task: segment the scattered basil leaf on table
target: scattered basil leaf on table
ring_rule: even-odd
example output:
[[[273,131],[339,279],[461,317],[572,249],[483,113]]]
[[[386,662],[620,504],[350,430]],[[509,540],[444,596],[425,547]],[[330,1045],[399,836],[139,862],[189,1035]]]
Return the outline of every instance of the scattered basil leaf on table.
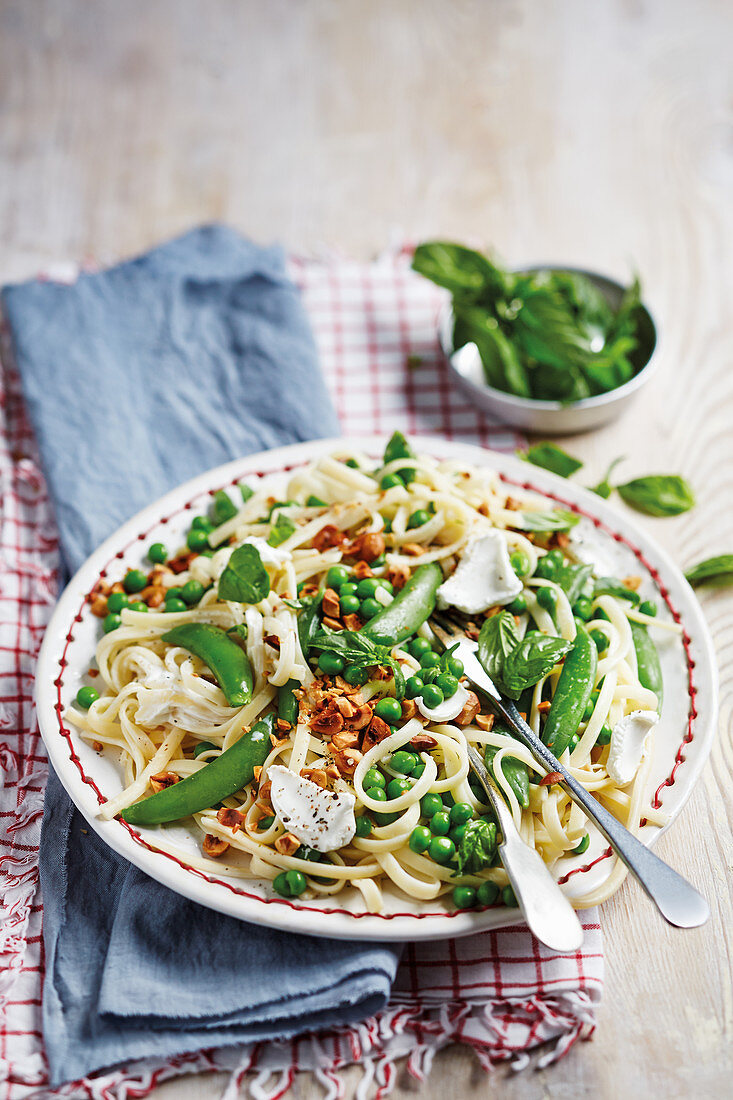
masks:
[[[516,700],[525,689],[532,686],[549,673],[559,660],[573,648],[572,642],[562,638],[544,634],[538,631],[528,631],[520,642],[508,655],[504,663],[502,677],[505,693]]]
[[[518,456],[537,466],[548,470],[560,476],[567,478],[583,466],[582,462],[570,455],[555,444],[550,442],[544,442],[530,446],[526,452],[518,451]]]
[[[694,494],[688,483],[679,475],[652,475],[645,477],[637,478],[617,487],[619,494],[626,503],[637,510],[651,516],[659,517],[679,515],[689,510],[696,504]]]
[[[613,487],[610,482],[610,478],[613,471],[617,465],[624,461],[625,456],[621,456],[614,459],[609,465],[604,477],[595,487],[591,487],[591,491],[595,493],[604,499],[608,499],[613,491]]]
[[[722,554],[703,560],[685,572],[685,576],[689,583],[694,586],[706,583],[721,585],[733,584],[733,554]]]
[[[274,548],[280,545],[288,539],[296,530],[296,525],[283,512],[279,512],[275,523],[272,528],[267,540],[269,546]]]
[[[580,518],[578,514],[560,509],[548,511],[528,512],[516,513],[521,519],[513,525],[523,530],[542,532],[565,531],[576,526]]]
[[[234,550],[219,580],[218,587],[219,599],[250,604],[257,604],[270,593],[270,580],[257,548],[250,544],[245,544]]]
[[[469,821],[457,846],[456,859],[457,867],[452,877],[470,874],[476,874],[491,864],[496,850],[496,824],[484,818],[477,818]]]

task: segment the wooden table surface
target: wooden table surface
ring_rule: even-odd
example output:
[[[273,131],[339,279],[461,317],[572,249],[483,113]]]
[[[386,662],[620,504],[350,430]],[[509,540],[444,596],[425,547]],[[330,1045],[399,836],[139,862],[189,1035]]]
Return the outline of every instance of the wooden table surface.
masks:
[[[571,443],[593,477],[615,454],[628,454],[627,475],[679,470],[696,486],[698,506],[678,519],[639,521],[684,565],[716,551],[733,550],[733,311],[733,146],[731,135],[733,10],[728,0],[595,0],[494,0],[125,0],[0,0],[0,280],[30,275],[54,261],[126,255],[202,221],[222,218],[262,241],[275,238],[304,251],[331,247],[366,258],[396,239],[441,235],[493,244],[511,264],[552,259],[626,276],[636,266],[661,327],[660,371],[624,420]],[[634,883],[628,883],[603,909],[608,978],[596,1036],[549,1071],[486,1078],[476,1070],[471,1053],[454,1046],[438,1056],[423,1097],[499,1091],[506,1097],[729,1096],[733,1021],[731,954],[733,599],[729,593],[702,596],[717,648],[722,688],[719,738],[693,798],[658,850],[707,894],[714,915],[705,929],[683,933],[666,928]],[[156,1100],[221,1096],[224,1077],[179,1080],[156,1090]],[[320,1086],[303,1077],[292,1093],[307,1100],[321,1094]],[[416,1086],[403,1081],[394,1096],[414,1095]]]

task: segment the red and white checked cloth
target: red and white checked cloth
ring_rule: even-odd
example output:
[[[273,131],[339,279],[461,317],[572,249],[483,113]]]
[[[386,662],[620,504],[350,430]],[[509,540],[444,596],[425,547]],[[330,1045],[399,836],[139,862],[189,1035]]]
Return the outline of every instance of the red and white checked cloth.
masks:
[[[41,1030],[41,993],[43,972],[42,905],[36,874],[46,763],[32,704],[35,657],[55,600],[58,577],[57,542],[53,514],[19,388],[5,345],[0,388],[0,769],[0,1100],[45,1100],[50,1096],[109,1099],[143,1097],[160,1081],[178,1074],[222,1069],[232,1073],[225,1100],[234,1100],[246,1075],[255,1100],[275,1100],[286,1092],[298,1070],[313,1070],[331,1099],[342,1094],[338,1069],[356,1062],[365,1068],[358,1095],[386,1095],[395,1081],[398,1059],[406,1058],[408,1071],[422,1080],[436,1051],[452,1041],[470,1044],[485,1067],[504,1061],[519,1069],[528,1063],[528,1051],[544,1043],[544,1064],[563,1055],[576,1039],[589,1037],[594,1027],[594,1006],[601,996],[603,964],[600,929],[595,912],[584,913],[584,950],[564,957],[544,950],[524,927],[406,948],[390,1003],[380,1016],[361,1025],[295,1041],[203,1052],[162,1064],[150,1059],[49,1091]],[[412,434],[437,434],[507,450],[521,442],[511,431],[493,427],[452,388],[436,344],[436,318],[441,293],[410,272],[406,254],[392,254],[368,265],[333,259],[321,262],[292,259],[292,273],[302,288],[344,434],[389,433],[398,427]]]

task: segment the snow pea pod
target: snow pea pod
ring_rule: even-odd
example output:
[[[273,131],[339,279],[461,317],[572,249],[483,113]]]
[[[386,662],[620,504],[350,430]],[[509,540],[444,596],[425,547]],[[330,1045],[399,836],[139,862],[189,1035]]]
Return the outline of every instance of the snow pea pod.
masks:
[[[637,665],[639,681],[646,688],[654,692],[657,697],[657,709],[661,713],[663,698],[663,680],[659,656],[654,642],[650,636],[647,627],[640,623],[629,621],[637,659]]]
[[[253,675],[246,653],[225,631],[213,625],[204,623],[187,623],[173,628],[162,636],[163,641],[186,649],[204,662],[214,675],[230,706],[239,708],[251,700],[253,688]]]
[[[529,772],[527,766],[515,757],[507,756],[501,761],[501,770],[509,785],[516,796],[520,806],[526,809],[529,805]],[[487,746],[484,757],[484,761],[487,768],[496,778],[496,774],[493,769],[493,761],[496,754],[499,750],[496,746]],[[505,732],[503,729],[497,732]]]
[[[542,734],[542,740],[557,757],[561,756],[578,728],[593,689],[597,664],[597,649],[587,630],[579,624],[574,646],[565,659]]]
[[[263,765],[272,747],[270,736],[274,728],[274,715],[268,715],[259,721],[232,746],[200,770],[177,783],[122,811],[121,818],[130,824],[147,826],[176,821],[213,806],[248,785],[254,777],[254,769]]]
[[[375,614],[362,628],[362,633],[378,644],[395,645],[410,637],[427,620],[434,610],[437,590],[443,580],[443,573],[437,561],[420,565],[391,603]]]

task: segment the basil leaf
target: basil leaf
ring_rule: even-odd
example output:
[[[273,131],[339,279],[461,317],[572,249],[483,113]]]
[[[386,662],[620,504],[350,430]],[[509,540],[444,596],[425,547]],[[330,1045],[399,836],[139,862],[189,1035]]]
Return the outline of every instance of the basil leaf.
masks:
[[[640,603],[640,597],[637,592],[626,587],[620,580],[610,577],[601,577],[594,580],[594,589],[593,593],[594,597],[605,594],[630,601],[634,606]]]
[[[456,298],[469,300],[490,299],[506,293],[505,274],[479,252],[454,243],[443,241],[433,241],[420,244],[413,255],[412,268],[438,285],[448,289]]]
[[[400,458],[416,458],[415,454],[411,448],[404,435],[399,431],[395,431],[388,442],[385,449],[383,460],[383,465],[386,465]],[[415,480],[415,472],[413,468],[407,468],[396,471],[406,485]]]
[[[288,539],[296,530],[296,524],[281,512],[279,512],[275,523],[267,539],[268,545],[274,548],[280,545]]]
[[[705,583],[710,583],[718,585],[725,585],[733,583],[733,554],[722,554],[704,560],[698,563],[686,572],[685,576],[689,583],[694,586]]]
[[[610,478],[613,471],[618,464],[625,460],[625,456],[621,456],[614,459],[609,465],[604,477],[595,487],[591,487],[591,491],[595,493],[604,499],[608,499],[613,491],[613,487],[610,483]]]
[[[540,285],[525,296],[513,327],[513,332],[517,346],[528,356],[542,363],[561,368],[586,366],[592,355],[591,344],[587,335],[581,331],[568,304],[553,287]]]
[[[238,510],[231,500],[228,494],[223,490],[219,490],[214,494],[212,511],[213,521],[217,527],[236,515]]]
[[[457,847],[456,857],[457,867],[452,877],[478,873],[492,863],[496,849],[496,824],[483,818],[469,820]]]
[[[514,792],[520,805],[524,808],[529,807],[529,772],[527,766],[515,757],[508,755],[501,762],[501,771]],[[493,765],[494,758],[499,749],[495,746],[487,746],[485,750],[484,761],[486,767],[496,779],[496,772]]]
[[[561,509],[556,509],[551,511],[524,512],[516,514],[521,517],[521,522],[511,524],[520,529],[541,532],[564,531],[576,526],[580,518],[577,514]]]
[[[480,356],[487,384],[502,391],[525,397],[532,396],[527,372],[514,346],[499,326],[497,320],[480,307],[455,307],[454,346],[459,347],[471,342],[475,344]]]
[[[254,490],[250,486],[245,483],[240,483],[239,487],[242,498],[245,503],[254,495]]]
[[[505,661],[503,669],[503,679],[505,692],[516,700],[523,690],[534,685],[551,671],[561,657],[573,648],[573,643],[562,638],[544,634],[538,631],[529,631],[514,649],[510,652]]]
[[[256,547],[250,544],[246,544],[235,549],[219,579],[218,592],[219,599],[250,604],[257,604],[268,595],[270,590],[270,580]]]
[[[516,452],[520,457],[539,467],[546,469],[560,476],[567,478],[582,467],[583,463],[567,453],[552,442],[544,442],[529,447],[526,452]]]
[[[557,570],[552,579],[563,589],[571,605],[582,595],[587,583],[592,576],[593,566],[589,564],[575,564],[564,562]]]
[[[553,270],[551,274],[554,287],[560,292],[571,307],[579,325],[589,337],[593,347],[600,339],[604,343],[614,321],[613,311],[604,295],[591,279],[577,272]]]
[[[616,487],[622,498],[628,505],[645,514],[658,517],[673,516],[684,513],[692,508],[696,502],[692,489],[684,479],[677,475],[651,475],[633,480]]]
[[[479,661],[489,676],[501,691],[503,684],[503,671],[506,660],[519,641],[519,635],[514,616],[507,611],[502,611],[484,621],[479,636],[477,653]]]

